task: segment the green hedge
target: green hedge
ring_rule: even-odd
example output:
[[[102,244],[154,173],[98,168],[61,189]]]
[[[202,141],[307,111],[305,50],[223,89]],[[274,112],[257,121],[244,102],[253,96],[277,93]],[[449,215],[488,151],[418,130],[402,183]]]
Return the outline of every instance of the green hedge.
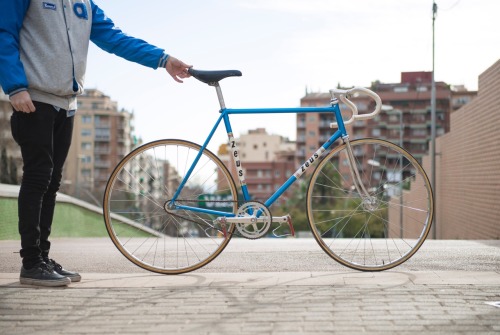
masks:
[[[108,237],[102,214],[96,213],[87,209],[68,203],[57,203],[53,221],[51,237]],[[17,199],[11,198],[0,198],[0,240],[19,240],[18,228]],[[123,230],[129,229],[137,233],[135,229],[123,224]],[[122,229],[121,233],[125,233]]]

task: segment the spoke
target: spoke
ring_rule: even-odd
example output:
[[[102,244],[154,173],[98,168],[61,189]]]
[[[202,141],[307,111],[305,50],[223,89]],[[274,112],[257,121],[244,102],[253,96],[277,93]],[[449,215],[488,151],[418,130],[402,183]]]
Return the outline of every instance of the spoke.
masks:
[[[194,159],[201,152],[200,160],[188,179],[184,181],[184,186],[177,201],[194,201],[194,207],[210,205],[208,198],[202,198],[203,195],[222,195],[225,203],[220,205],[215,202],[213,208],[230,207],[232,213],[237,200],[237,190],[233,181],[221,162],[207,150],[202,154],[198,145],[176,140],[163,140],[144,145],[127,157],[113,177],[106,189],[107,198],[106,203],[108,213],[105,217],[110,233],[116,237],[113,241],[124,255],[136,264],[149,270],[153,268],[164,273],[180,273],[200,267],[220,253],[231,237],[234,225],[228,227],[231,234],[225,236],[214,224],[215,216],[205,213],[185,210],[165,211],[164,204],[172,197],[167,195],[176,192],[185,175],[191,168]],[[160,235],[139,233],[142,227],[153,230]],[[118,220],[123,217],[124,224]],[[119,217],[108,215],[115,214]]]
[[[426,177],[417,163],[396,145],[380,140],[357,140],[350,143],[354,154],[352,168],[359,169],[360,182],[364,183],[358,187],[368,190],[369,196],[358,194],[354,184],[359,180],[351,180],[356,173],[348,173],[351,165],[345,167],[346,146],[332,152],[318,167],[313,175],[307,201],[308,216],[316,239],[323,240],[322,244],[329,255],[345,264],[358,269],[386,269],[400,263],[410,257],[420,245],[429,227],[432,204]],[[368,164],[370,160],[379,163]],[[343,174],[337,166],[342,166]]]

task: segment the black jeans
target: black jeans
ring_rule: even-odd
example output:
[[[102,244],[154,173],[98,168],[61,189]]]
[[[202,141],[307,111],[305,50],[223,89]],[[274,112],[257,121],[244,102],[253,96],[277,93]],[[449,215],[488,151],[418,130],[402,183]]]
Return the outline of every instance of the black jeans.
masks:
[[[11,117],[11,128],[14,139],[20,145],[23,161],[23,174],[18,201],[19,231],[21,238],[21,249],[20,253],[24,267],[29,269],[41,261],[43,256],[48,256],[50,245],[49,238],[54,213],[56,193],[59,189],[62,176],[62,169],[70,147],[72,134],[74,117],[67,117],[67,111],[62,109],[58,111],[51,105],[34,101],[36,111],[32,113],[25,113],[14,111]]]

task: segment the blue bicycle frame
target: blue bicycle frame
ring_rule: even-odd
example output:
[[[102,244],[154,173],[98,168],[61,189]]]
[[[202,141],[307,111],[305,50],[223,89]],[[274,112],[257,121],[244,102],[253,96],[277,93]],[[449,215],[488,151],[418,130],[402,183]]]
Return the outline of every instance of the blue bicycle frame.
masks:
[[[205,141],[188,171],[171,200],[170,207],[174,209],[180,209],[226,217],[235,217],[234,213],[225,212],[202,208],[176,204],[176,201],[182,189],[186,183],[203,153],[223,119],[239,178],[244,200],[247,201],[251,200],[245,180],[242,163],[239,159],[239,152],[233,136],[229,115],[256,114],[280,114],[291,113],[295,114],[302,113],[333,113],[337,121],[338,130],[308,159],[304,162],[288,180],[273,194],[264,203],[267,207],[271,206],[308,168],[321,158],[323,154],[334,142],[340,138],[345,138],[347,135],[338,102],[335,99],[330,107],[307,107],[285,108],[269,108],[247,109],[232,109],[222,108],[220,111],[220,116]]]

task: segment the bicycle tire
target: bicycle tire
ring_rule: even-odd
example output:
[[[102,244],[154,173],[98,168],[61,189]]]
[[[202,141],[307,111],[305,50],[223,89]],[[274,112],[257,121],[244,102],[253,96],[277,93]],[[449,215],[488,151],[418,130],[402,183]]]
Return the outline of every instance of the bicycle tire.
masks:
[[[404,149],[390,142],[383,140],[366,138],[350,142],[356,164],[362,180],[370,195],[370,200],[360,195],[352,181],[346,149],[346,143],[332,150],[317,166],[311,177],[307,193],[307,216],[314,237],[324,251],[338,262],[351,268],[363,271],[380,271],[392,268],[401,264],[415,254],[425,240],[430,230],[434,214],[434,205],[433,194],[429,180],[423,168],[413,156]]]
[[[191,142],[173,139],[165,139],[144,144],[131,152],[116,166],[109,179],[104,193],[103,208],[105,225],[112,242],[125,257],[137,266],[153,272],[165,274],[179,274],[195,270],[207,264],[220,254],[228,243],[235,229],[235,224],[228,225],[226,231],[214,225],[215,215],[182,210],[167,211],[165,204],[170,200],[202,146]],[[236,185],[227,168],[217,156],[205,148],[199,161],[178,198],[179,202],[187,201],[190,206],[211,206],[221,210],[236,212],[238,196]]]

